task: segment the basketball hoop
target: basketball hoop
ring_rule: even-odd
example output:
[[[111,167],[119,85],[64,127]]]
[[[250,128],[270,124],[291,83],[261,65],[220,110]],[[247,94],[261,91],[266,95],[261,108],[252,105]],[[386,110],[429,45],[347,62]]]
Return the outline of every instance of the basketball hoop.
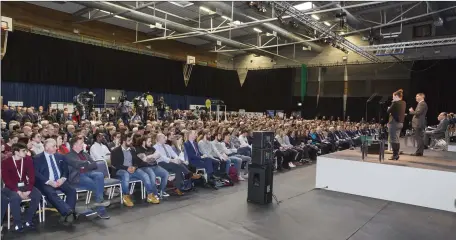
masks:
[[[196,58],[193,56],[187,56],[187,61],[185,65],[184,63],[183,70],[183,74],[185,85],[187,86],[191,75],[192,69],[195,64],[195,62]]]

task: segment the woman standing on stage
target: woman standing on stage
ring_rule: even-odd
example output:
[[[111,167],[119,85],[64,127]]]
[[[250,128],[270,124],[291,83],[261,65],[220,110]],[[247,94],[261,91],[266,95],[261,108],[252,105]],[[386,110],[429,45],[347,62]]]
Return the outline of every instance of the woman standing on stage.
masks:
[[[405,119],[406,102],[402,100],[403,96],[403,90],[401,89],[393,93],[393,98],[391,106],[389,107],[387,111],[389,114],[389,118],[388,127],[390,142],[392,146],[393,156],[388,160],[398,160],[399,158],[400,143],[399,140],[401,130],[403,127],[404,117]]]

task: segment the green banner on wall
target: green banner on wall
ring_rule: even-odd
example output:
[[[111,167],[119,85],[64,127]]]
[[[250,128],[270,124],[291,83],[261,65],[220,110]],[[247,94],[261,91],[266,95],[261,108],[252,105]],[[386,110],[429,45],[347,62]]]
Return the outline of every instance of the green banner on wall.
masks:
[[[301,101],[303,101],[306,94],[307,84],[307,66],[304,64],[302,64],[301,71]]]

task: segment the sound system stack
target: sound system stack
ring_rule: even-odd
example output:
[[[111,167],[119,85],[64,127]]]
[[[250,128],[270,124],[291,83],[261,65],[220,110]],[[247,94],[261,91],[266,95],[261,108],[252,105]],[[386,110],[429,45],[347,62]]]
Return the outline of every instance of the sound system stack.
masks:
[[[273,153],[274,133],[266,131],[257,131],[253,133],[252,154],[252,162],[249,166],[248,191],[247,201],[252,203],[263,204],[267,204],[272,202],[273,192]]]

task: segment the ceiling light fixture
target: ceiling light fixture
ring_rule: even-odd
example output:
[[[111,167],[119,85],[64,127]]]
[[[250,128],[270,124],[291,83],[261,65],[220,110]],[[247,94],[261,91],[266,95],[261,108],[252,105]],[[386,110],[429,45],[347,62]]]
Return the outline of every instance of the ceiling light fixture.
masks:
[[[331,26],[332,25],[328,22],[326,21],[322,22],[327,26]]]
[[[178,1],[180,2],[175,1],[171,1],[168,3],[170,3],[177,6],[185,8],[186,7],[193,5],[195,3],[184,1]]]
[[[316,15],[312,14],[311,17],[316,20],[321,20],[319,19],[321,18]]]
[[[315,5],[311,2],[303,2],[305,3],[301,3],[294,6],[294,8],[295,8],[300,11],[308,10],[314,8]]]
[[[199,9],[203,11],[208,13],[209,14],[214,14],[215,12],[211,10],[210,9],[203,6],[199,6],[201,7]]]
[[[113,16],[116,18],[122,19],[125,20],[129,20],[126,18],[121,16],[115,15]],[[114,14],[103,10],[98,10],[101,12],[108,14]]]
[[[259,33],[260,33],[262,32],[263,31],[257,28],[253,28],[253,30]]]

